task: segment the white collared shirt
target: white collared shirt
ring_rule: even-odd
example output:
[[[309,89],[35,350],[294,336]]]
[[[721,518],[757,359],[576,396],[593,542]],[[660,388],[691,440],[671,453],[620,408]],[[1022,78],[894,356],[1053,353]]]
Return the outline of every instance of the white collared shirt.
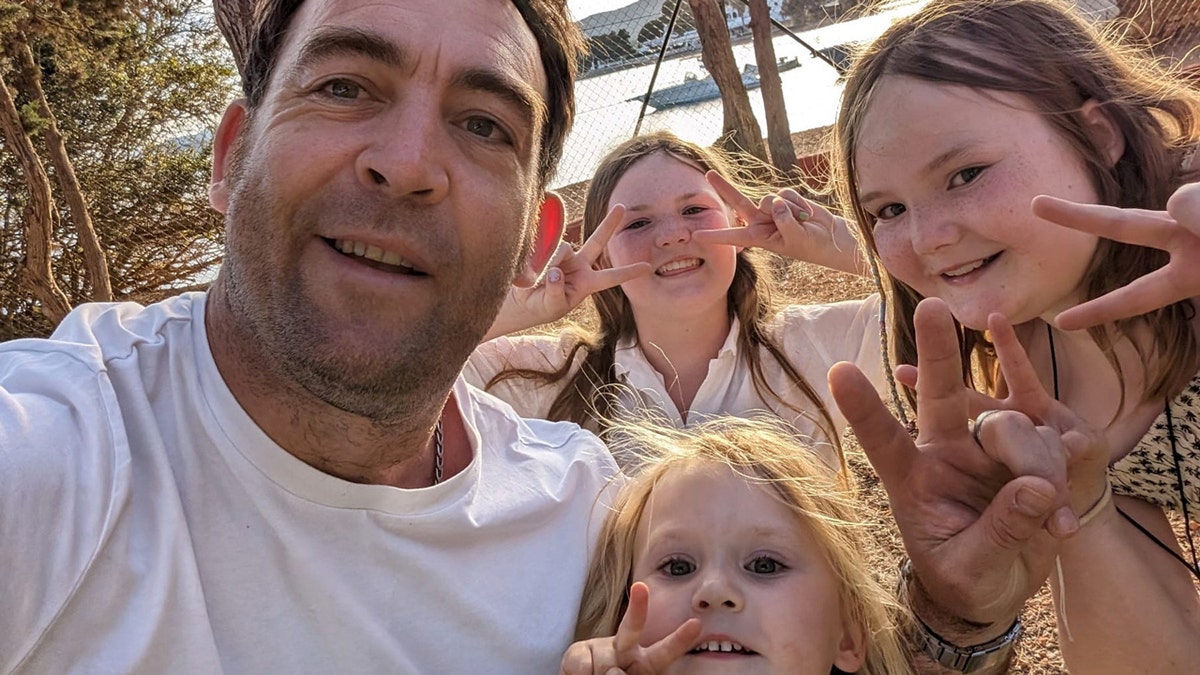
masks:
[[[839,435],[845,430],[845,420],[832,401],[826,378],[829,368],[840,360],[854,363],[869,377],[881,393],[886,391],[881,349],[878,295],[865,299],[818,305],[793,305],[775,315],[768,330],[793,365],[825,403]],[[735,318],[728,337],[714,358],[685,418],[688,424],[716,415],[745,416],[766,410],[793,424],[804,437],[825,439],[819,428],[825,426],[814,404],[792,383],[775,359],[764,350],[761,361],[766,382],[784,401],[808,414],[799,413],[770,395],[762,396],[754,386],[749,359],[743,358],[737,339],[739,326]],[[505,336],[480,345],[462,373],[471,384],[484,388],[494,375],[509,367],[548,370],[560,368],[575,341],[570,333],[558,335]],[[621,342],[615,351],[615,374],[626,389],[620,397],[622,410],[645,406],[684,427],[684,416],[669,396],[663,376],[652,367],[637,341]],[[493,385],[488,392],[510,403],[519,414],[530,417],[546,417],[553,401],[566,384],[566,378],[550,384],[534,379],[513,377]],[[821,455],[836,464],[832,448],[822,441]],[[582,349],[576,356],[577,362],[584,357]],[[595,422],[584,425],[596,429]]]

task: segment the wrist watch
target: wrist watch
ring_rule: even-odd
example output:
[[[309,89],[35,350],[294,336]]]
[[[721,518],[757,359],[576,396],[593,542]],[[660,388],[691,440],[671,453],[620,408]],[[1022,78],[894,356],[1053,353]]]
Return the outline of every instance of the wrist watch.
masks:
[[[970,673],[1006,664],[1011,656],[1014,645],[1022,633],[1022,626],[1019,615],[1014,621],[1011,627],[1002,635],[983,643],[965,647],[961,647],[945,640],[913,613],[913,617],[919,632],[912,638],[918,651],[924,654],[940,665],[955,672]],[[902,596],[906,596],[908,587],[913,575],[911,559],[906,558],[901,565],[899,582],[902,588]]]

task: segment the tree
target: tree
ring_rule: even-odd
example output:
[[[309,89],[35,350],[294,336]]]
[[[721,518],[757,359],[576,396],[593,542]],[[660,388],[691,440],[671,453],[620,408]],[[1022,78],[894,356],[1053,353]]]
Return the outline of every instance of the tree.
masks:
[[[754,46],[766,119],[771,160],[776,169],[786,175],[794,172],[796,161],[795,149],[792,143],[780,76],[774,50],[770,9],[765,0],[749,0]]]
[[[767,154],[763,143],[761,130],[750,106],[748,95],[735,61],[723,10],[716,0],[689,0],[702,45],[702,61],[721,91],[724,114],[723,144],[729,149],[748,153],[766,162]]]
[[[91,300],[126,299],[147,302],[206,282],[221,257],[221,219],[206,206],[210,143],[207,135],[232,91],[232,70],[213,24],[202,12],[203,0],[0,0],[0,124],[7,153],[0,153],[0,340],[47,333],[72,305]]]

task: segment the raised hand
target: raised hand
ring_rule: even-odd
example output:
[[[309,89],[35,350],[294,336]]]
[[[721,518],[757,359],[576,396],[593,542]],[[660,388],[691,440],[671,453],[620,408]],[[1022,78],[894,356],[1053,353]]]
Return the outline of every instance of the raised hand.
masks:
[[[644,583],[636,582],[630,588],[629,605],[614,637],[596,638],[572,644],[565,653],[560,669],[560,675],[656,675],[663,672],[678,659],[692,649],[696,640],[700,635],[701,623],[697,618],[690,619],[660,641],[644,648],[641,644],[641,635],[645,626],[649,599],[649,589]]]
[[[830,389],[882,481],[920,584],[937,613],[989,626],[992,634],[967,636],[980,642],[1004,632],[1027,598],[1036,593],[1051,569],[1056,544],[1046,527],[1062,536],[1072,534],[1075,521],[1067,488],[1067,459],[1057,430],[1037,425],[1027,416],[1011,410],[990,417],[977,444],[967,425],[969,398],[963,383],[957,337],[948,308],[940,299],[927,299],[918,306],[915,318],[920,364],[916,385],[919,433],[915,442],[886,409],[868,379],[851,364],[839,363],[829,372]],[[927,621],[931,617],[918,606],[913,609]]]
[[[1181,186],[1168,202],[1166,211],[1127,209],[1101,205],[1080,204],[1042,195],[1032,201],[1034,215],[1063,226],[1121,242],[1156,248],[1169,252],[1169,264],[1105,295],[1064,311],[1054,321],[1063,330],[1077,330],[1141,314],[1200,295],[1200,182]]]
[[[806,200],[795,190],[787,188],[765,197],[757,204],[744,195],[717,172],[709,171],[705,177],[721,197],[745,223],[745,227],[698,231],[692,235],[698,242],[762,248],[787,257],[861,275],[868,269],[860,248],[843,219],[835,216],[823,207]]]
[[[497,318],[488,332],[485,340],[561,319],[592,293],[607,289],[651,272],[653,268],[647,263],[641,262],[619,267],[598,268],[597,263],[609,239],[621,222],[625,212],[623,205],[615,205],[589,238],[576,250],[567,242],[561,242],[538,283],[528,288],[512,286]]]

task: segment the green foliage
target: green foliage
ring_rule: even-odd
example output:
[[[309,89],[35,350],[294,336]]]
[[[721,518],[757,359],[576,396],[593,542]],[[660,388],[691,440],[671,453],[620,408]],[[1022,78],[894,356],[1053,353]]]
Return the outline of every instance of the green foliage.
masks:
[[[0,22],[19,13],[15,24],[27,38],[41,74],[43,88],[88,203],[90,214],[107,257],[115,299],[152,301],[211,278],[222,252],[222,219],[207,206],[211,133],[227,101],[237,95],[232,60],[202,0],[28,0],[22,5],[0,0]],[[49,328],[17,278],[24,250],[23,220],[28,191],[11,152],[0,152],[0,340],[43,333]],[[32,138],[56,192],[54,271],[58,282],[73,304],[89,300],[90,288],[80,247],[42,139]],[[9,79],[31,134],[47,123],[34,110],[28,89]],[[0,73],[13,74],[11,61],[0,61]]]

